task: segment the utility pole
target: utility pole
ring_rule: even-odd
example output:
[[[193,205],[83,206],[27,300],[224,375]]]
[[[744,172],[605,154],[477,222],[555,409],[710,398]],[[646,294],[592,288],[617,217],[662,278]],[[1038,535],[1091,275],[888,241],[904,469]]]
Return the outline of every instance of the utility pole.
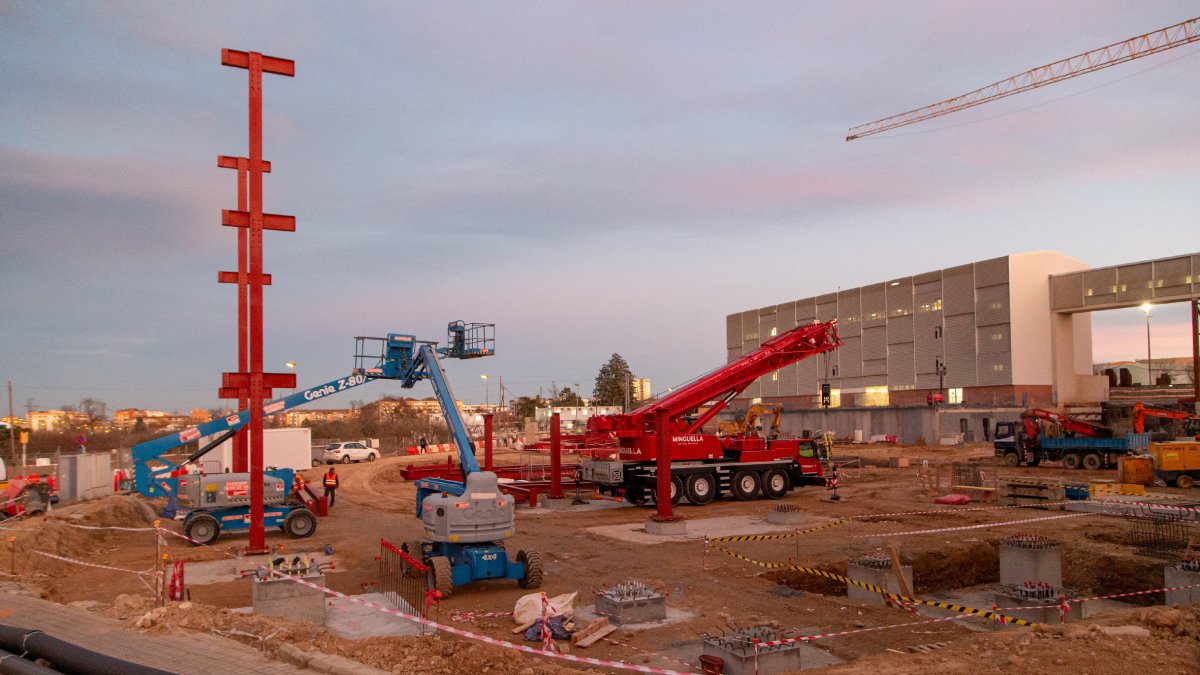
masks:
[[[625,388],[624,395],[625,393],[624,402],[624,412],[629,412],[630,408],[630,399],[632,386],[631,379],[631,373],[627,373],[626,376]]]
[[[16,428],[13,409],[13,390],[11,380],[8,383],[8,418],[9,422],[8,431],[10,442],[10,456],[12,462],[15,466],[17,457],[15,444],[16,442]]]

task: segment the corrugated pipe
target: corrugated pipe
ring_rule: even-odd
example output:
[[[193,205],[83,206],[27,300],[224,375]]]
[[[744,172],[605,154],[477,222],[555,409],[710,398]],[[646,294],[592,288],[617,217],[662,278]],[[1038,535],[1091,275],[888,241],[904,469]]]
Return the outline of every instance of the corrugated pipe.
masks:
[[[24,659],[17,655],[0,649],[0,674],[9,675],[57,675],[57,671],[48,668]]]
[[[34,629],[22,628],[0,624],[0,650],[29,655],[52,663],[57,672],[72,675],[170,675],[169,671],[164,671],[129,662],[83,648]],[[16,672],[47,672],[43,671],[11,671]]]

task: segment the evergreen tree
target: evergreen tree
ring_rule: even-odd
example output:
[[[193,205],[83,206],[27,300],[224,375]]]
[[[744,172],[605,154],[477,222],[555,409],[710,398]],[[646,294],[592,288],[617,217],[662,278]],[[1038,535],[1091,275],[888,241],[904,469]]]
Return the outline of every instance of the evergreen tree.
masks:
[[[628,397],[632,402],[632,393],[631,389],[633,376],[632,372],[628,364],[620,354],[614,353],[606,364],[601,367],[596,379],[593,394],[593,404],[600,406],[611,406],[615,405],[624,406]]]

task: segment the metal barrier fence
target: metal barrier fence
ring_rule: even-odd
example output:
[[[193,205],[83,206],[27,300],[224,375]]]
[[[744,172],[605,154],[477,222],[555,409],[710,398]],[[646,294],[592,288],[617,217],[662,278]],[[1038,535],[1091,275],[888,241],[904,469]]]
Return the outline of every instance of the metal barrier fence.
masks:
[[[381,538],[379,561],[379,584],[381,593],[400,611],[428,618],[429,603],[437,601],[430,596],[429,568],[420,561],[420,550],[414,550],[411,554]],[[423,625],[419,624],[422,636],[429,630]]]

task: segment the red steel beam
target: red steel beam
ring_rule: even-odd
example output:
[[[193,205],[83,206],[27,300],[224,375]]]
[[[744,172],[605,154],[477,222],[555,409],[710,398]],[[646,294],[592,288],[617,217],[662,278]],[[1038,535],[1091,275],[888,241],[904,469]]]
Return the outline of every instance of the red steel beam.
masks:
[[[551,415],[551,487],[549,497],[555,499],[561,499],[563,495],[561,479],[561,456],[562,452],[561,433],[560,413],[556,412]]]

